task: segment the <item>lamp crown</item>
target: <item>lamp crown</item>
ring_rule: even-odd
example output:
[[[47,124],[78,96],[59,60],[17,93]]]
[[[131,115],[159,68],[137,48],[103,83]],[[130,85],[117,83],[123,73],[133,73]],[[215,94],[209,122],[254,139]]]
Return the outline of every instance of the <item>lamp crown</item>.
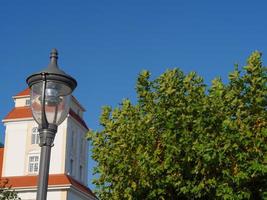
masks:
[[[43,74],[46,74],[46,80],[51,82],[55,81],[55,82],[64,84],[70,88],[70,91],[67,93],[69,94],[76,88],[77,84],[76,80],[70,76],[60,69],[57,63],[58,57],[58,52],[55,48],[51,50],[50,55],[50,62],[48,65],[48,67],[40,71],[29,76],[26,81],[29,86],[30,87],[31,87],[35,84],[39,83],[43,81]]]
[[[57,67],[58,52],[56,48],[54,48],[51,50],[50,57],[50,63],[55,66]]]

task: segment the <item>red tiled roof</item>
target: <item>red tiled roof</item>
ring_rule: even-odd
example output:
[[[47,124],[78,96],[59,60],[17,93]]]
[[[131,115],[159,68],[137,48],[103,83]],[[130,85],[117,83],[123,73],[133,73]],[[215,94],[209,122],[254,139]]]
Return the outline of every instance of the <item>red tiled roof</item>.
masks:
[[[89,130],[89,129],[86,124],[84,120],[77,114],[71,109],[70,108],[69,114],[79,123],[88,130]]]
[[[48,184],[50,186],[69,185],[70,185],[81,191],[90,195],[93,195],[95,198],[95,196],[91,190],[89,188],[75,180],[72,177],[65,174],[51,174],[53,175],[49,175]],[[13,177],[2,177],[2,179],[4,179],[8,181],[8,186],[10,186],[13,188],[33,187],[37,186],[37,182],[38,178],[37,176],[15,176]]]
[[[94,193],[87,187],[84,185],[80,183],[71,177],[69,175],[68,177],[71,183],[74,187],[78,188],[84,192],[87,193],[89,193],[95,197],[96,197]]]
[[[27,88],[26,89],[14,96],[17,96],[15,97],[22,96],[26,96],[30,95],[30,90],[31,89]]]
[[[1,177],[8,180],[8,184],[12,187],[32,187],[37,185],[37,176],[15,176],[11,177]],[[50,186],[55,185],[70,184],[66,175],[62,174],[58,175],[49,175],[49,179],[48,183]]]
[[[29,118],[33,117],[32,116],[32,112],[30,107],[26,106],[24,107],[16,107],[12,109],[4,119],[4,120],[11,119]]]
[[[24,107],[16,107],[10,112],[8,114],[4,119],[5,120],[19,119],[26,118],[32,118],[32,112],[30,107],[28,106]],[[84,120],[71,109],[70,108],[69,114],[80,124],[85,128],[88,130],[90,130],[89,129]]]

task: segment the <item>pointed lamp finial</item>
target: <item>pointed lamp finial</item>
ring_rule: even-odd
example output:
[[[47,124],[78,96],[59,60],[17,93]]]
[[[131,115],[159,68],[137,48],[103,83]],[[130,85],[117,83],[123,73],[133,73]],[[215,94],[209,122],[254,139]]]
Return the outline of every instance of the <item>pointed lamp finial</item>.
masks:
[[[50,56],[50,62],[51,64],[56,66],[57,67],[58,52],[57,49],[53,48],[51,51]]]
[[[70,94],[75,89],[77,85],[77,81],[69,75],[64,72],[65,71],[60,70],[60,67],[57,65],[58,53],[57,49],[52,49],[50,55],[50,62],[46,68],[40,71],[29,76],[26,81],[30,88],[35,84],[39,83],[43,81],[43,74],[46,74],[46,80],[51,82],[56,81],[57,83],[59,82],[66,85],[66,86],[70,88],[70,90],[66,93]]]

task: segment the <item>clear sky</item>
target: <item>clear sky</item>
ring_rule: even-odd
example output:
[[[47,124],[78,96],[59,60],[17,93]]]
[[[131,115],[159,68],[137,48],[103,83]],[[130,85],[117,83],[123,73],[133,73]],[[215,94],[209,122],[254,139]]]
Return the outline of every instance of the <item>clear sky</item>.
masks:
[[[197,1],[183,0],[111,0],[71,0],[49,0],[45,1],[27,0],[0,1],[0,86],[1,90],[0,95],[1,103],[0,116],[1,120],[11,110],[14,105],[11,97],[27,87],[25,81],[27,76],[47,66],[49,59],[50,48],[57,48],[59,52],[59,64],[63,70],[76,78],[78,82],[78,86],[74,94],[86,109],[85,118],[90,128],[99,130],[98,119],[103,105],[117,106],[124,97],[136,101],[135,84],[138,73],[143,69],[149,69],[155,78],[168,68],[179,67],[185,72],[194,71],[203,76],[207,85],[215,76],[221,76],[223,80],[227,82],[227,75],[233,68],[234,64],[239,63],[242,67],[252,51],[259,50],[263,52],[263,58],[267,57],[267,1],[229,0],[220,1],[208,0]],[[4,133],[4,126],[0,124],[0,132]],[[90,160],[90,170],[93,165]]]

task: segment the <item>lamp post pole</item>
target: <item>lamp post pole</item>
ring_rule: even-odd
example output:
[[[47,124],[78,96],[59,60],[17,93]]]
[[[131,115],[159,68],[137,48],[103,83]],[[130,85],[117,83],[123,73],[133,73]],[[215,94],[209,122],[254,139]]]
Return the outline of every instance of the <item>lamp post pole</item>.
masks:
[[[40,161],[39,176],[38,180],[37,195],[37,200],[46,200],[47,198],[48,179],[49,173],[50,162],[51,150],[52,145],[53,147],[53,143],[57,130],[56,126],[55,129],[39,129],[40,139],[41,152]]]
[[[58,125],[63,122],[67,115],[69,111],[70,103],[69,103],[71,94],[77,85],[76,80],[58,68],[57,62],[58,54],[56,49],[53,49],[50,55],[50,63],[47,68],[43,70],[28,77],[26,81],[29,86],[31,90],[31,107],[33,116],[35,120],[39,125],[40,144],[41,150],[39,170],[37,193],[37,200],[46,200],[47,198],[48,181],[49,173],[51,150],[57,130]]]

